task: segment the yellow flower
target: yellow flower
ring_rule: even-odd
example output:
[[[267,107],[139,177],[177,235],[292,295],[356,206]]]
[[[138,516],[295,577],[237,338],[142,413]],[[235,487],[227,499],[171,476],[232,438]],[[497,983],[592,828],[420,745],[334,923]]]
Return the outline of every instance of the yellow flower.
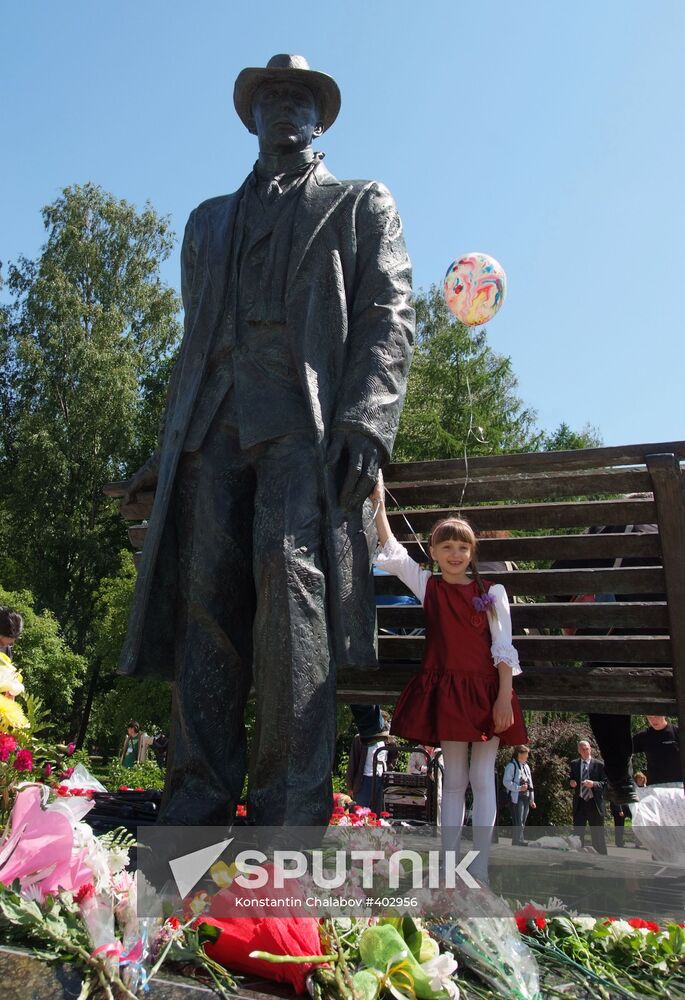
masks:
[[[232,883],[236,875],[240,873],[240,867],[233,862],[229,867],[224,861],[218,861],[209,868],[212,879],[219,888],[228,888]]]
[[[199,917],[209,908],[210,902],[206,892],[202,891],[194,896],[190,902],[189,909],[194,917]]]
[[[20,705],[12,699],[0,693],[0,727],[12,729],[23,729],[28,727],[29,723]]]

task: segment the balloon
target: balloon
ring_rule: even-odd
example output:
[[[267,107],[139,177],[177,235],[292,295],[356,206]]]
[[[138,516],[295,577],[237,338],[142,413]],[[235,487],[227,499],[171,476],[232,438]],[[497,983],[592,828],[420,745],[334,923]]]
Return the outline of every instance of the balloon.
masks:
[[[472,252],[462,256],[449,266],[444,281],[444,297],[448,308],[453,315],[467,326],[477,326],[485,323],[492,319],[501,307],[506,293],[506,275],[501,265],[493,257],[477,252]]]

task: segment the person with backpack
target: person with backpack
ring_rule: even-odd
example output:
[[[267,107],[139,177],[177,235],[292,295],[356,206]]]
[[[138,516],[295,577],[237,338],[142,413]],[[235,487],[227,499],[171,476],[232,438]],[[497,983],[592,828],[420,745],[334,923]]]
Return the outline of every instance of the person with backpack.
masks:
[[[512,838],[512,846],[527,846],[528,842],[525,839],[525,827],[530,809],[535,809],[533,777],[528,761],[530,747],[520,744],[515,747],[513,756],[505,768],[503,778],[503,784],[507,791],[513,829]]]

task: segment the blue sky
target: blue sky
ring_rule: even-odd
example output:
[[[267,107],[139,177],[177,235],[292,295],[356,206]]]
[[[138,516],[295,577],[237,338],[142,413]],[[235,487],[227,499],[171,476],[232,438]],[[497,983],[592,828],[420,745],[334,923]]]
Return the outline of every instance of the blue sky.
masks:
[[[165,0],[32,0],[5,4],[0,15],[4,155],[0,159],[0,260],[37,255],[44,236],[39,210],[69,184],[91,181],[141,206],[148,198],[181,234],[189,212],[201,199],[238,188],[256,156],[255,140],[241,125],[232,107],[233,80],[244,66],[262,65],[276,52],[299,52],[338,81],[343,99],[340,118],[319,144],[336,176],[382,179],[393,191],[403,217],[417,289],[440,281],[450,261],[463,252],[478,249],[498,257],[509,275],[508,298],[488,330],[492,347],[511,356],[523,399],[538,411],[541,426],[596,424],[608,444],[685,438],[682,422],[685,128],[685,4],[680,0],[576,2],[553,0],[491,0],[487,3],[369,0],[327,5],[292,0],[287,4]],[[178,287],[178,248],[163,274]]]

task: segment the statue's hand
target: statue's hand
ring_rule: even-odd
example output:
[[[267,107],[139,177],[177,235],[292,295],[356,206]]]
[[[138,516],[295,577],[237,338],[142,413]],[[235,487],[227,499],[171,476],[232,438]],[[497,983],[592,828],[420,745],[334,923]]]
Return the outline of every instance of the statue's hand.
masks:
[[[360,506],[372,491],[378,478],[380,457],[378,445],[368,436],[360,432],[349,430],[338,430],[333,433],[328,453],[328,463],[335,468],[342,461],[344,475],[339,497],[339,504],[343,509],[352,510]]]
[[[129,480],[127,486],[127,491],[122,500],[122,506],[135,502],[138,494],[155,489],[158,480],[159,466],[157,455],[153,455]]]

